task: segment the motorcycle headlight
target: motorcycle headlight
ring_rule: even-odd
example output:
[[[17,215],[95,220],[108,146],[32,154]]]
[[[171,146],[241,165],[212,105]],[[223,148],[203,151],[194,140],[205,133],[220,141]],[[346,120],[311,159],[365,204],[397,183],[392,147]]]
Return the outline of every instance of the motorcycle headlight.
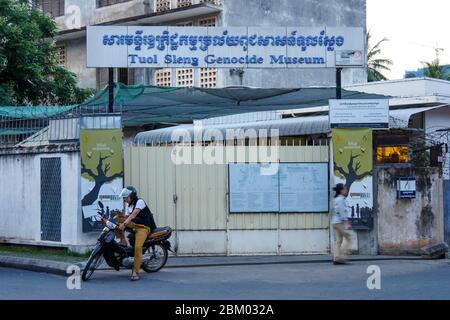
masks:
[[[106,226],[108,228],[111,230],[114,230],[116,228],[116,224],[113,223],[109,221],[107,221]]]

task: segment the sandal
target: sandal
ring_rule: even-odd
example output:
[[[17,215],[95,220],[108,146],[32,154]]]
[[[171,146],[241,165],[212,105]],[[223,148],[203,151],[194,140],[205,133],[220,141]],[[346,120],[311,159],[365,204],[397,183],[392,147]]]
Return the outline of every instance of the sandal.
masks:
[[[130,281],[136,281],[140,279],[141,278],[137,275],[133,275],[135,276],[131,276]]]

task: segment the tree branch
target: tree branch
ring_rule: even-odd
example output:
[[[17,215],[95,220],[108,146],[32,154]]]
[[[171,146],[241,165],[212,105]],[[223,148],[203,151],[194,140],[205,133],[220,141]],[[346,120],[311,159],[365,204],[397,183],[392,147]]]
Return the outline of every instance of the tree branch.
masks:
[[[104,172],[105,176],[106,176],[110,169],[110,164],[109,163],[105,165]]]
[[[355,163],[355,170],[354,170],[356,174],[361,167],[361,163],[359,161]]]
[[[347,173],[344,171],[342,167],[337,166],[336,162],[334,162],[334,166],[335,170],[336,170],[342,175],[345,177],[346,177]]]
[[[360,180],[369,175],[371,175],[372,172],[371,171],[367,171],[364,173],[356,176],[355,182],[356,180]]]
[[[106,182],[108,182],[112,181],[117,178],[123,177],[123,173],[117,173],[111,176],[106,178]]]
[[[97,171],[99,176],[102,175],[106,176],[105,172],[103,170],[103,161],[111,157],[109,156],[102,157],[100,152],[99,161],[99,162],[97,166]]]
[[[92,170],[88,169],[82,161],[81,163],[81,174],[85,173],[89,175],[90,176],[95,179],[98,176],[94,174]]]

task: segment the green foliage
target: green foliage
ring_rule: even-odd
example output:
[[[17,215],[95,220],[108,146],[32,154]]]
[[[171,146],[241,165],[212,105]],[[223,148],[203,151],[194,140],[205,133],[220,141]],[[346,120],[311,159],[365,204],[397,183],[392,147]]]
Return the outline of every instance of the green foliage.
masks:
[[[378,57],[381,53],[381,45],[389,39],[384,38],[379,41],[373,46],[371,46],[371,35],[369,30],[366,35],[366,46],[368,69],[368,81],[371,82],[376,81],[387,80],[386,76],[383,75],[382,71],[390,71],[389,66],[393,66],[393,61],[389,59],[379,58]]]
[[[57,53],[54,39],[57,34],[56,22],[51,17],[44,15],[41,11],[32,8],[31,1],[23,0],[0,0],[0,104],[34,104],[47,105],[54,104],[59,105],[80,103],[93,94],[93,89],[84,89],[78,88],[75,74],[57,65]]]
[[[421,139],[413,139],[410,144],[411,154],[411,158],[410,162],[414,168],[422,168],[429,167],[430,165],[430,159],[426,142]]]
[[[439,79],[446,80],[450,80],[450,75],[446,73],[445,74],[444,68],[440,63],[440,61],[437,57],[436,59],[430,62],[422,62],[425,68],[425,72],[424,73],[426,77],[434,78]]]

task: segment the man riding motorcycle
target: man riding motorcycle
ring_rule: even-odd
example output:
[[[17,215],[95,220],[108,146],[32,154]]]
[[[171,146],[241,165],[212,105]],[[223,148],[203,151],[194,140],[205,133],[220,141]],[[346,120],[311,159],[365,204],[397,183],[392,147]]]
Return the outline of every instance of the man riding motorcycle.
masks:
[[[134,263],[132,271],[131,281],[136,281],[140,279],[139,274],[141,266],[143,245],[150,232],[157,228],[152,213],[144,201],[137,196],[137,191],[133,186],[128,186],[121,191],[120,195],[128,206],[128,210],[123,215],[119,215],[116,219],[118,221],[119,225],[116,231],[116,236],[120,239],[122,243],[125,241],[124,232],[125,228],[134,229],[135,233],[134,258]]]

